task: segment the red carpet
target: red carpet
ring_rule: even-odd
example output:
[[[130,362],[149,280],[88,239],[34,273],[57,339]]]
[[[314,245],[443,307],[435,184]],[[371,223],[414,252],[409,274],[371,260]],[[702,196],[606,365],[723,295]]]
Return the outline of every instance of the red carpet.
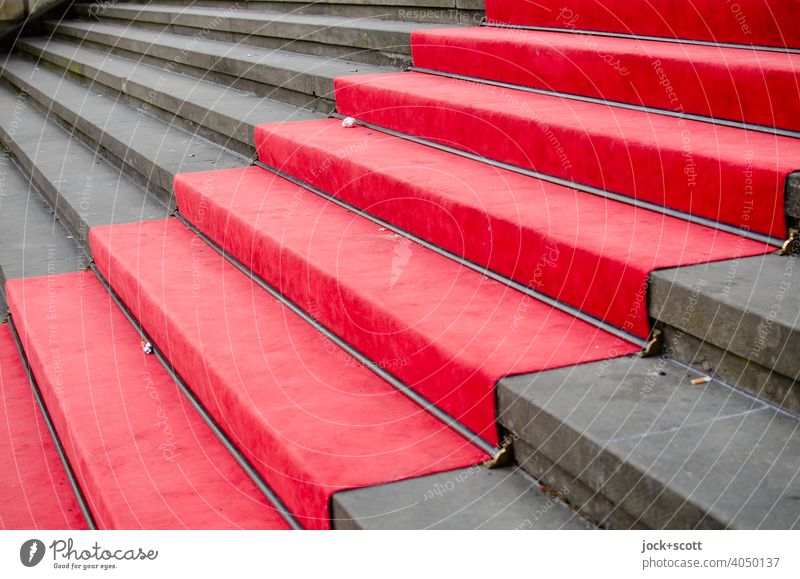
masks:
[[[650,331],[646,307],[641,306],[641,290],[651,270],[762,253],[773,249],[735,236],[483,164],[364,128],[342,129],[340,121],[324,120],[282,124],[269,124],[256,127],[256,144],[262,161],[435,244],[645,338]],[[237,195],[247,195],[236,181],[229,188],[239,187]],[[184,186],[178,185],[179,201]]]
[[[465,29],[421,30],[412,34],[413,62],[418,67],[543,89],[775,127],[800,130],[800,55],[694,45],[547,32],[525,31],[486,27]],[[779,102],[781,106],[769,106],[771,102]]]
[[[420,407],[337,348],[226,261],[178,221],[173,219],[92,229],[90,235],[93,254],[100,269],[201,400],[305,526],[324,529],[330,526],[329,499],[334,492],[448,470],[481,462],[486,456]],[[248,230],[233,226],[230,233],[242,243],[251,243]],[[209,206],[204,224],[226,219]],[[329,304],[320,300],[315,306],[321,315],[329,309]],[[282,265],[262,256],[274,271]],[[220,179],[231,172],[219,171]],[[347,313],[337,310],[339,318]]]
[[[591,361],[634,352],[637,348],[591,326],[400,237],[262,169],[249,168],[177,175],[174,187],[181,213],[243,263],[353,346],[478,433],[496,442],[494,386],[504,376]]]
[[[341,113],[374,124],[436,141],[498,160],[738,226],[784,238],[785,228],[783,197],[785,177],[796,168],[800,153],[800,140],[587,103],[417,73],[396,73],[336,79],[337,103]]]
[[[86,529],[87,525],[79,507],[63,466],[34,396],[8,324],[0,324],[0,458],[0,529],[8,530],[35,529]]]
[[[155,357],[144,355],[136,332],[91,272],[10,281],[7,286],[10,308],[45,401],[99,528],[108,529],[286,529],[284,519],[274,510],[187,401]]]
[[[687,2],[672,0],[649,0],[645,2],[633,2],[629,0],[485,0],[487,19],[492,22],[625,33],[707,41],[774,46],[800,47],[800,29],[797,25],[799,7],[797,0],[738,0],[732,3],[719,0],[691,0]]]

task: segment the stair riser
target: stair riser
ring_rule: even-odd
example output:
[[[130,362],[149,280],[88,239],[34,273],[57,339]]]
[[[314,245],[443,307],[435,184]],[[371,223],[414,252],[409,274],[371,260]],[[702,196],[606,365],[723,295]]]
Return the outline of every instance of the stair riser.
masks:
[[[539,481],[553,492],[560,494],[577,512],[603,529],[616,530],[647,529],[635,517],[625,512],[606,497],[577,478],[566,472],[519,437],[515,437],[513,445],[514,459],[523,470]]]
[[[755,396],[773,403],[792,413],[800,415],[800,384],[797,380],[797,375],[793,378],[781,374],[774,369],[763,366],[753,361],[673,327],[659,322],[657,326],[663,333],[665,351],[672,357],[693,367],[704,373],[715,376]],[[782,344],[777,350],[785,349],[792,346]]]

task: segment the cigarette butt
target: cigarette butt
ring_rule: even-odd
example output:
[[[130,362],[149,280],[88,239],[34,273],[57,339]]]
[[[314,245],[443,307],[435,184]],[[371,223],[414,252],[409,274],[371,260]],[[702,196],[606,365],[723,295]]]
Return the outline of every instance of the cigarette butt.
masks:
[[[694,385],[698,385],[710,382],[711,378],[709,376],[706,376],[702,377],[696,378],[690,381]]]

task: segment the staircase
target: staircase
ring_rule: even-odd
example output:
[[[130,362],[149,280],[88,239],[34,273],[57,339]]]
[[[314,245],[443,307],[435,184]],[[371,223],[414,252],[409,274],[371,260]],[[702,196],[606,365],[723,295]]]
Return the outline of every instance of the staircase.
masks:
[[[800,327],[795,232],[800,216],[800,41],[789,23],[797,0],[742,0],[748,20],[715,3],[652,3],[654,14],[615,0],[523,3],[489,0],[484,5],[470,0],[423,2],[76,3],[65,18],[43,23],[44,35],[20,37],[0,69],[0,134],[6,151],[0,161],[0,267],[10,322],[0,327],[0,371],[8,443],[2,449],[3,472],[11,492],[0,504],[3,528],[502,528],[796,528],[800,526],[800,359],[794,346]]]

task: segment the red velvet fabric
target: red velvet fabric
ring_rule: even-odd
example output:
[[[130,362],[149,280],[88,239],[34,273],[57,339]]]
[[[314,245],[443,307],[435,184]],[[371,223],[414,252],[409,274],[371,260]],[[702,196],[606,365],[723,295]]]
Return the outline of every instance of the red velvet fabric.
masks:
[[[502,377],[633,353],[637,348],[591,326],[396,235],[258,167],[177,175],[174,188],[181,213],[239,260],[353,346],[478,433],[496,442],[495,383]]]
[[[656,269],[770,252],[773,248],[722,232],[490,166],[362,127],[343,129],[339,121],[329,119],[285,124],[267,124],[256,127],[256,145],[261,161],[459,255],[645,338],[649,332],[648,312],[642,301],[649,272]]]
[[[89,235],[96,264],[211,413],[307,528],[329,528],[329,501],[332,494],[343,489],[373,485],[476,464],[485,459],[486,455],[346,354],[245,276],[175,219],[93,228]],[[192,214],[201,226],[228,221],[211,203]],[[231,225],[228,238],[249,247],[253,237],[246,228]],[[284,269],[283,263],[263,258],[272,271]],[[312,312],[325,312],[329,304],[321,300]],[[299,268],[288,267],[295,276],[305,280]],[[229,171],[211,173],[225,179]],[[320,296],[335,302],[335,293]],[[314,225],[304,220],[302,231]]]
[[[587,103],[417,73],[394,73],[340,78],[336,80],[337,106],[341,113],[374,124],[432,140],[487,157],[719,221],[782,238],[786,236],[783,197],[786,176],[796,168],[800,154],[800,140]]]
[[[33,393],[8,324],[0,324],[0,488],[0,530],[40,529],[87,529],[86,523]]]
[[[611,32],[730,43],[791,47],[800,48],[800,29],[797,25],[800,4],[799,0],[737,0],[733,2],[718,0],[648,0],[644,2],[634,2],[630,0],[485,0],[487,19],[493,22]]]
[[[419,67],[537,88],[720,118],[800,131],[800,55],[758,51],[548,32],[524,31],[487,27],[421,30],[412,34],[413,63]]]
[[[283,529],[288,525],[229,454],[186,399],[155,357],[143,354],[139,336],[93,274],[82,273],[14,280],[7,284],[9,304],[34,373],[70,461],[99,528],[108,529]]]

